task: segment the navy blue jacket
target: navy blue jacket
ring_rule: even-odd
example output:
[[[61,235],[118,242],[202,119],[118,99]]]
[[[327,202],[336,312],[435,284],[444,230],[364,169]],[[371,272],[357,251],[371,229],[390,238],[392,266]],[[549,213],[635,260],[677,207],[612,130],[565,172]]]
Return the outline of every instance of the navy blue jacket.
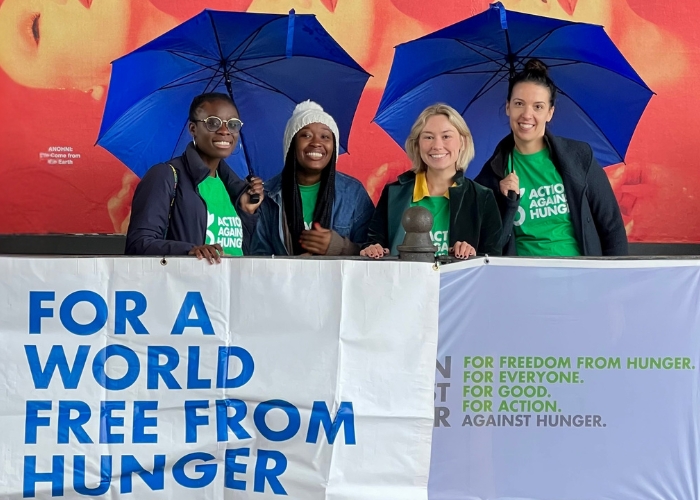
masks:
[[[582,142],[555,136],[545,131],[545,142],[550,151],[551,159],[562,178],[575,237],[584,256],[628,256],[628,243],[620,210],[607,176],[596,160],[589,144]],[[499,143],[492,157],[488,160],[475,180],[494,192],[501,213],[503,224],[503,236],[501,240],[504,255],[517,255],[516,244],[513,234],[513,222],[520,203],[520,197],[514,200],[505,197],[500,191],[499,183],[506,175],[508,158],[514,149],[514,139],[512,133]]]
[[[129,255],[187,255],[192,248],[204,244],[206,239],[207,219],[207,207],[198,190],[198,186],[211,172],[202,160],[191,142],[182,156],[174,158],[169,162],[158,164],[149,169],[136,188],[132,203],[131,217],[127,233],[125,253]],[[240,204],[240,198],[247,186],[246,182],[240,179],[230,167],[222,160],[218,168],[218,174],[224,185],[241,220],[243,228],[243,253],[247,254],[257,220],[257,214],[251,215],[244,211]],[[169,164],[175,168],[178,174],[177,185],[172,211],[170,206],[175,183],[174,174]]]

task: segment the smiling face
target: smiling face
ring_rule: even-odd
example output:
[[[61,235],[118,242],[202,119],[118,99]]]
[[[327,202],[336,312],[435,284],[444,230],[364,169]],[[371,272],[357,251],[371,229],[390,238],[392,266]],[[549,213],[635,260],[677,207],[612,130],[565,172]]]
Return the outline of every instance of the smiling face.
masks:
[[[318,123],[313,123],[302,128],[295,136],[295,152],[298,165],[304,173],[313,174],[320,173],[329,163],[334,153],[334,137],[332,131],[325,125]]]
[[[223,122],[220,128],[213,132],[209,131],[203,122],[189,122],[189,130],[194,139],[197,148],[203,160],[207,163],[211,161],[218,165],[218,160],[226,158],[231,155],[237,143],[239,134],[232,134],[228,129],[226,123],[229,119],[234,118],[240,119],[239,114],[236,108],[228,102],[220,100],[209,102],[205,102],[197,109],[196,114],[197,119],[204,120],[208,117],[213,116],[219,117]]]
[[[456,164],[463,144],[463,140],[455,126],[450,121],[447,116],[440,114],[431,116],[427,121],[418,138],[420,154],[421,158],[429,170],[440,171],[448,170],[453,173],[456,172]]]
[[[544,146],[545,125],[552,119],[554,108],[551,104],[551,95],[548,88],[533,82],[522,82],[514,85],[510,100],[506,105],[506,113],[509,117],[511,129],[513,131],[516,145],[521,153],[528,154],[541,150]]]

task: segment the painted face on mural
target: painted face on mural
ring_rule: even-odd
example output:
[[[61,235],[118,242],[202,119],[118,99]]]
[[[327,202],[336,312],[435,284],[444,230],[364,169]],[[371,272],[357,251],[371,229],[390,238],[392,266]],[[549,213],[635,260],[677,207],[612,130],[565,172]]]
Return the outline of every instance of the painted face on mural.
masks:
[[[13,80],[28,87],[45,88],[73,88],[87,90],[97,81],[109,81],[109,62],[125,53],[131,1],[121,0],[4,0],[0,6],[0,66]]]
[[[596,1],[584,0],[502,0],[503,4],[507,9],[566,20],[579,22],[583,22],[608,26],[612,19],[612,0],[596,0]],[[619,2],[625,0],[615,0]]]

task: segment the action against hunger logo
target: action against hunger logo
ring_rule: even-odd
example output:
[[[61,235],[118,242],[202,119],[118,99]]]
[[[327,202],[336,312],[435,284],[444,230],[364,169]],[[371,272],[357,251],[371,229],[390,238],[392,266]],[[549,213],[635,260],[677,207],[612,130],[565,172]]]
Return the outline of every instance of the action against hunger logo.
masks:
[[[540,186],[539,188],[533,188],[529,190],[529,195],[525,197],[526,188],[520,188],[521,202],[513,224],[518,227],[524,223],[529,212],[530,220],[543,219],[568,213],[569,209],[563,184],[559,183],[557,184]],[[528,206],[527,213],[523,206]]]

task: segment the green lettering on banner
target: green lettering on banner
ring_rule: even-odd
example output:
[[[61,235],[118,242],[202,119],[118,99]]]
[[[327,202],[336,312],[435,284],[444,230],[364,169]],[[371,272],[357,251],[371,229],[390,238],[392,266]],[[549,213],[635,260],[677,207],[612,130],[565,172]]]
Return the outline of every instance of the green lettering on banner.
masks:
[[[499,359],[499,367],[512,369],[517,368],[541,368],[556,369],[571,368],[571,359],[567,357],[553,357],[509,356],[501,356]]]

